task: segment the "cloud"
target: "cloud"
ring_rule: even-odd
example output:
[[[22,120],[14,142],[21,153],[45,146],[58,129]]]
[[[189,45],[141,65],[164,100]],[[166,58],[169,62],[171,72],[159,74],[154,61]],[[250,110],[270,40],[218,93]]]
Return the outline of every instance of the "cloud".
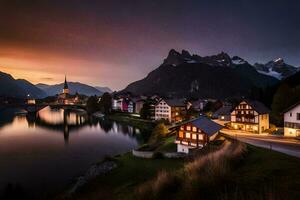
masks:
[[[54,79],[55,78],[47,77],[43,77],[39,79],[42,81],[53,81]]]

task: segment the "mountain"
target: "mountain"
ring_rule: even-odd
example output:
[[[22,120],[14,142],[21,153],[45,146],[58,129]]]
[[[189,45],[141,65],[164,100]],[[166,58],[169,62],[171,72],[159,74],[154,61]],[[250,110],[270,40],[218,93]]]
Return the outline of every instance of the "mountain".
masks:
[[[258,73],[254,67],[241,58],[236,56],[231,58],[229,55],[223,52],[216,55],[202,57],[198,55],[192,55],[188,52],[184,50],[180,53],[172,49],[169,53],[167,57],[159,67],[151,72],[143,79],[129,84],[122,92],[131,92],[135,94],[159,94],[163,96],[184,97],[190,96],[197,97],[225,98],[232,96],[249,95],[253,88],[262,88],[276,84],[278,80],[270,76]]]
[[[98,96],[103,94],[103,92],[98,90],[94,87],[84,84],[77,82],[68,82],[68,86],[70,91],[70,94],[75,94],[77,91],[80,95],[81,94],[89,96],[98,95]],[[40,83],[36,85],[36,86],[46,92],[48,96],[54,96],[57,94],[63,93],[62,92],[62,90],[64,86],[64,83],[62,83],[54,85],[49,85]]]
[[[108,87],[104,87],[96,86],[95,88],[101,92],[106,93],[104,92],[112,93],[113,91]]]
[[[255,63],[254,66],[257,71],[263,74],[267,75],[272,76],[280,80],[283,79],[284,79],[296,73],[296,72],[300,70],[296,67],[286,64],[282,58],[278,58],[265,64]]]
[[[23,79],[17,79],[16,82],[19,87],[23,89],[26,93],[35,98],[43,98],[47,96],[46,92],[45,92],[28,81]]]
[[[282,84],[286,84],[290,86],[291,88],[295,88],[296,87],[300,88],[300,71],[297,72],[291,76],[285,79],[280,83]]]
[[[41,98],[46,96],[46,94],[41,90],[29,82],[25,80],[21,79],[17,80],[12,77],[11,75],[6,73],[0,72],[0,86],[1,84],[0,91],[0,96],[16,97],[23,98],[27,97],[28,95],[35,98]]]

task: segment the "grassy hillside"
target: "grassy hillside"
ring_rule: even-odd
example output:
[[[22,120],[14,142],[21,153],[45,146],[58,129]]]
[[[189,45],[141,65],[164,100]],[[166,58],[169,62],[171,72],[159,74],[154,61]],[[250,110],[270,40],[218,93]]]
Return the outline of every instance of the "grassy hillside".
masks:
[[[221,148],[221,152],[214,150],[207,151],[206,154],[191,160],[149,159],[151,160],[137,158],[133,157],[130,153],[116,158],[119,167],[107,175],[99,177],[87,185],[76,195],[76,199],[166,199],[166,197],[176,199],[193,199],[197,198],[206,199],[297,199],[300,195],[300,176],[299,172],[300,164],[300,159],[292,157],[276,152],[248,145],[246,147],[246,152],[239,146],[231,147],[224,149]]]

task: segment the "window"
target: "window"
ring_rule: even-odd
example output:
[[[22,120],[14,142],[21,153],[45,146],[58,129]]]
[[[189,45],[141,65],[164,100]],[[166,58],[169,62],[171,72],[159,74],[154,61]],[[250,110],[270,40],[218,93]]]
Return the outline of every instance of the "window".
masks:
[[[182,126],[181,125],[180,130],[184,130],[184,127]]]
[[[191,134],[187,132],[186,133],[186,138],[190,138],[191,136]]]
[[[192,131],[193,129],[193,132],[197,132],[197,127],[193,127]]]
[[[182,138],[183,138],[183,131],[179,131],[179,137]]]
[[[197,134],[192,134],[192,139],[196,140],[197,138]]]
[[[201,134],[199,134],[198,137],[199,140],[203,140],[203,135]]]
[[[290,117],[292,117],[292,112],[290,112]]]
[[[300,113],[297,113],[297,120],[300,120]]]
[[[186,130],[191,131],[191,126],[186,126]]]

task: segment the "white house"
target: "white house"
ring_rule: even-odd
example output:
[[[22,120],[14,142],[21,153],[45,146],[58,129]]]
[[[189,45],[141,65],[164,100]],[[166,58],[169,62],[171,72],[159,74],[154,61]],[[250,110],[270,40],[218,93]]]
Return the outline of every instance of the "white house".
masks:
[[[165,119],[166,120],[171,121],[171,106],[168,105],[166,101],[162,99],[158,102],[157,103],[155,106],[155,120]]]
[[[186,114],[187,106],[187,105],[183,99],[160,99],[155,106],[155,120],[157,120],[164,119],[169,121],[170,122],[175,122],[182,121],[182,117]]]
[[[300,135],[300,102],[298,102],[298,103],[290,107],[284,111],[284,136],[291,137],[299,137]]]

